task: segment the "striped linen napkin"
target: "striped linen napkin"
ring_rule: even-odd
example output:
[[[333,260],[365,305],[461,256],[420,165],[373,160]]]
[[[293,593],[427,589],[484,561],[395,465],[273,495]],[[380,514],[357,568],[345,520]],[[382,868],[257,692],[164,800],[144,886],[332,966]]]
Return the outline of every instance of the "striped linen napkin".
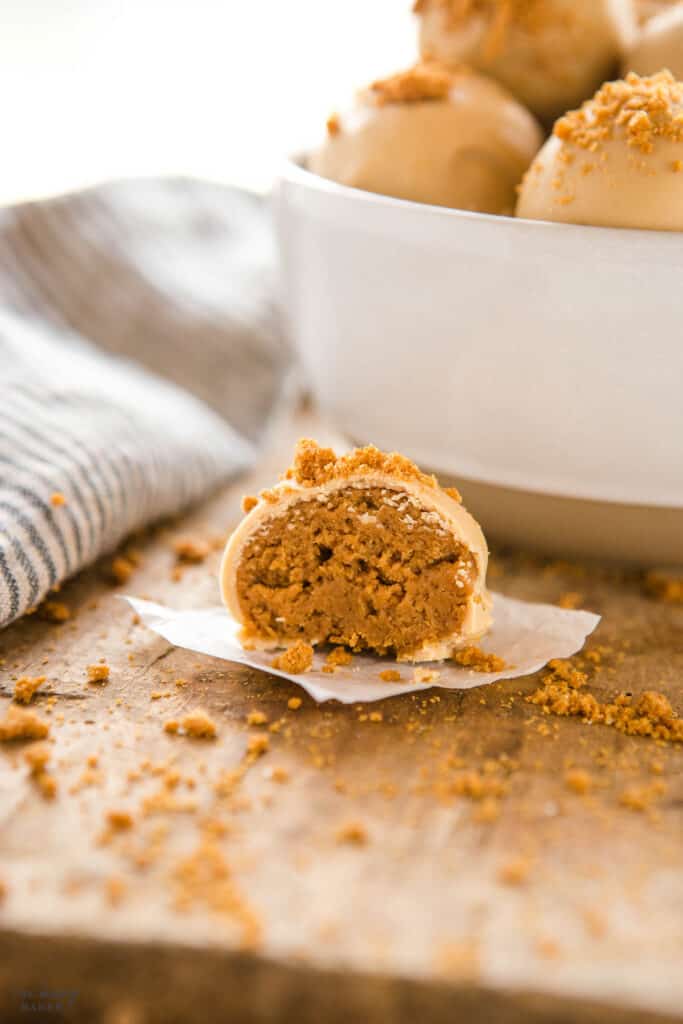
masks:
[[[249,464],[290,379],[290,359],[278,333],[273,300],[273,255],[266,214],[258,200],[235,190],[184,180],[146,180],[112,184],[74,195],[0,211],[0,628],[38,604],[54,586],[114,547],[130,532],[162,516],[176,514]]]

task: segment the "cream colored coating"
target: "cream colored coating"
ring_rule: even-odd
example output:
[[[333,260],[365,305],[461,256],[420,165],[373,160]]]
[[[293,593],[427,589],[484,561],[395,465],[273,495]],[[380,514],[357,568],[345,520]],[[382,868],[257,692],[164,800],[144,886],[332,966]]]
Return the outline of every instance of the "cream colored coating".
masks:
[[[518,5],[524,14],[515,15],[513,2],[508,20],[498,30],[496,21],[505,0],[492,0],[467,15],[453,15],[454,0],[426,0],[420,6],[420,47],[423,59],[434,59],[450,66],[466,63],[495,78],[545,123],[549,124],[565,111],[580,104],[618,70],[621,57],[634,38],[636,27],[632,0],[537,0]]]
[[[649,22],[644,28],[628,54],[624,64],[624,72],[633,71],[641,75],[650,75],[665,68],[671,71],[676,79],[683,80],[683,3],[663,12]]]
[[[272,490],[278,497],[277,501],[260,499],[255,507],[247,514],[228,541],[220,569],[221,598],[235,621],[244,623],[237,590],[237,570],[243,548],[253,534],[271,519],[286,514],[293,505],[301,501],[322,500],[335,491],[351,487],[368,488],[379,487],[408,493],[413,496],[428,510],[437,513],[453,536],[474,555],[477,567],[477,575],[465,618],[457,632],[439,644],[423,648],[407,659],[412,662],[446,660],[455,650],[478,641],[489,629],[492,623],[492,599],[486,587],[486,576],[488,564],[488,548],[480,526],[461,504],[438,487],[426,485],[417,480],[398,480],[385,473],[371,472],[334,480],[317,487],[305,487],[291,480],[283,481]],[[257,645],[267,649],[288,645],[269,642]]]
[[[635,7],[637,18],[640,24],[646,23],[647,21],[680,2],[680,0],[635,0]]]
[[[321,176],[352,187],[407,200],[486,213],[510,213],[514,207],[515,188],[542,143],[541,131],[532,116],[502,88],[479,74],[463,71],[453,76],[453,83],[445,97],[406,102],[386,102],[378,106],[367,93],[360,97],[357,106],[335,122],[336,131],[309,157],[308,168]]]
[[[537,156],[522,183],[516,214],[522,218],[598,226],[676,231],[683,230],[683,87],[665,73],[647,80],[630,74],[626,82],[609,83],[578,112],[573,112],[558,122],[554,133]],[[587,138],[566,127],[578,118],[587,128]],[[623,90],[623,103],[615,99],[613,113],[605,116],[610,107],[610,95]],[[605,138],[591,140],[597,124]]]

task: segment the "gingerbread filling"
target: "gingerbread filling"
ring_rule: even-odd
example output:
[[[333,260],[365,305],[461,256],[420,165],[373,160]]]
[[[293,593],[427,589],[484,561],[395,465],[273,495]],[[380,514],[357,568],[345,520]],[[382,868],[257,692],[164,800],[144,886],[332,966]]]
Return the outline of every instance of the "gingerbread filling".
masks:
[[[349,486],[319,498],[306,498],[289,507],[283,514],[270,520],[249,538],[242,552],[237,575],[237,587],[246,635],[281,642],[304,639],[312,643],[327,642],[346,645],[355,651],[372,650],[384,655],[409,656],[427,645],[453,637],[463,623],[476,576],[474,557],[452,534],[445,522],[406,491]]]

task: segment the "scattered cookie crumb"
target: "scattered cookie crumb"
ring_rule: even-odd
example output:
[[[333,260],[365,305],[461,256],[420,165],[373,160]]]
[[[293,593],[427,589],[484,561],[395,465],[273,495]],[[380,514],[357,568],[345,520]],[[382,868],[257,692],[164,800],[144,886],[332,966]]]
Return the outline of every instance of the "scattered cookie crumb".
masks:
[[[392,669],[390,669],[381,671],[379,674],[380,679],[385,682],[400,682],[402,678],[400,672]]]
[[[130,813],[126,811],[118,809],[112,809],[107,812],[106,817],[106,821],[109,827],[115,831],[125,831],[130,830],[133,826],[133,819]]]
[[[24,759],[29,767],[32,779],[39,788],[43,796],[47,799],[54,799],[57,792],[57,783],[55,778],[47,772],[47,765],[51,756],[49,748],[43,744],[37,744],[25,752]]]
[[[651,596],[660,601],[673,604],[683,604],[683,569],[655,569],[646,574],[644,582],[645,591]]]
[[[667,790],[666,784],[660,780],[649,784],[632,786],[623,791],[619,798],[619,803],[630,810],[637,812],[645,812],[649,810],[659,797],[665,794]]]
[[[197,905],[202,906],[214,913],[231,917],[241,926],[241,948],[254,949],[259,947],[262,941],[263,926],[257,915],[239,891],[230,868],[213,834],[207,829],[196,850],[177,864],[173,872],[175,893],[174,906],[180,912],[184,912]]]
[[[87,666],[87,677],[89,683],[102,683],[108,681],[110,676],[110,669],[107,664],[100,663]]]
[[[71,609],[63,602],[51,600],[46,600],[41,606],[39,610],[39,616],[43,619],[47,621],[59,624],[71,619]]]
[[[421,684],[430,684],[437,681],[440,677],[440,671],[416,667],[413,672],[413,682]]]
[[[589,935],[596,939],[602,939],[606,934],[608,929],[607,920],[603,912],[598,909],[591,907],[587,907],[583,912],[583,918],[586,930]]]
[[[190,564],[198,564],[204,562],[211,550],[210,544],[206,541],[202,539],[188,536],[176,538],[173,542],[173,549],[177,559],[180,562]]]
[[[540,938],[536,944],[536,948],[538,955],[544,959],[550,959],[554,960],[560,958],[562,952],[561,947],[557,941],[551,938]]]
[[[341,132],[341,122],[338,114],[334,113],[327,118],[326,127],[329,137],[335,137]]]
[[[299,709],[302,705],[302,699],[298,697],[291,697],[287,702],[287,706],[290,711],[295,711]]]
[[[255,733],[249,737],[247,748],[247,754],[255,758],[264,754],[268,751],[270,743],[269,736],[264,733]]]
[[[369,839],[367,831],[364,825],[359,822],[349,822],[339,828],[336,835],[336,839],[339,844],[344,844],[361,846],[367,844]]]
[[[107,901],[111,907],[118,907],[124,900],[126,892],[126,886],[124,881],[118,876],[111,876],[105,880],[105,893]]]
[[[109,566],[107,574],[111,582],[115,585],[122,585],[128,582],[134,571],[135,566],[129,558],[121,555],[114,558]]]
[[[64,506],[67,504],[67,500],[64,494],[60,492],[53,492],[50,497],[50,504],[55,508]]]
[[[38,744],[29,748],[24,754],[24,758],[30,769],[32,774],[36,775],[44,771],[50,759],[50,748],[42,744]]]
[[[479,648],[475,646],[469,646],[453,653],[452,660],[462,667],[468,668],[476,672],[487,673],[493,673],[505,670],[506,664],[504,660],[495,654],[487,654]]]
[[[293,674],[303,674],[311,668],[313,661],[313,647],[303,641],[297,641],[294,645],[278,656],[271,663],[271,667]]]
[[[17,680],[14,687],[13,699],[18,703],[29,704],[37,691],[46,680],[46,676],[40,676],[36,677],[22,677]]]
[[[241,506],[242,510],[245,515],[254,509],[258,504],[259,499],[255,496],[251,495],[245,495],[242,499]]]
[[[590,792],[593,787],[593,778],[587,771],[578,769],[571,769],[566,772],[564,778],[565,784],[567,788],[580,795],[584,795]]]
[[[341,646],[335,648],[327,654],[325,661],[326,666],[334,667],[349,666],[353,661],[353,655],[345,648]]]
[[[20,708],[15,705],[10,705],[3,720],[0,720],[0,741],[43,739],[49,735],[50,728],[48,724],[39,717],[36,713]]]
[[[383,720],[383,713],[379,711],[371,711],[368,716],[369,721],[376,723],[381,723]]]
[[[288,782],[290,778],[289,772],[285,769],[281,767],[275,767],[270,771],[269,778],[274,782],[281,784]]]
[[[35,780],[45,798],[49,800],[54,799],[57,793],[58,788],[56,779],[53,776],[46,772],[41,772],[35,776]]]
[[[540,706],[547,713],[562,717],[579,717],[592,724],[605,724],[627,735],[646,737],[674,742],[683,742],[683,720],[676,714],[667,698],[661,693],[654,691],[645,692],[635,702],[630,694],[620,693],[610,702],[603,703],[590,693],[583,692],[588,677],[568,661],[554,660],[549,663],[549,673],[544,677],[542,687],[524,699],[528,702]]]
[[[581,607],[584,600],[583,594],[576,592],[566,592],[561,595],[558,601],[558,606],[563,609],[568,610],[575,610]]]
[[[516,886],[524,884],[527,880],[530,874],[532,865],[528,859],[520,857],[510,861],[501,867],[498,873],[498,880],[505,885]]]
[[[480,824],[492,824],[500,818],[500,802],[496,797],[490,796],[486,796],[478,805],[474,813],[474,821]]]
[[[481,965],[479,949],[477,943],[472,940],[459,942],[449,942],[438,947],[434,957],[434,965],[438,973],[447,977],[464,981],[475,981],[481,976]]]
[[[216,737],[217,733],[216,725],[209,715],[204,710],[197,708],[182,719],[182,727],[186,735],[193,738],[204,739],[212,739]],[[165,730],[169,732],[168,725],[166,722]]]
[[[164,731],[169,734],[173,735],[177,734],[180,728],[180,724],[176,719],[172,719],[164,722]]]
[[[267,717],[261,710],[252,710],[247,714],[246,719],[247,725],[252,726],[266,725],[268,721]]]

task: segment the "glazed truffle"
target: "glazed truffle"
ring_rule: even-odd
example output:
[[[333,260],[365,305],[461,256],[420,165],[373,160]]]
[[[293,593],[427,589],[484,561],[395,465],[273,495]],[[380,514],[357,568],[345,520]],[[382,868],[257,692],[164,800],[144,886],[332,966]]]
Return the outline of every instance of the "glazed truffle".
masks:
[[[644,28],[626,59],[624,67],[626,72],[633,71],[641,75],[651,75],[663,69],[667,69],[679,80],[683,79],[683,5],[678,5],[652,19]]]
[[[547,125],[558,116],[581,103],[618,70],[620,59],[635,34],[635,18],[631,0],[417,0],[413,8],[420,18],[420,47],[423,59],[435,59],[451,67],[463,62],[498,80]]]
[[[625,80],[608,83],[579,110],[571,112],[557,122],[552,136],[538,155],[522,182],[516,216],[532,219],[614,227],[668,230],[683,230],[683,84],[676,81],[668,71],[649,78],[630,73]]]
[[[247,647],[276,648],[303,642],[313,645],[330,642],[411,662],[443,660],[482,637],[491,624],[491,599],[486,587],[488,553],[484,535],[453,489],[442,489],[437,481],[400,454],[385,454],[370,446],[339,456],[307,439],[298,444],[294,465],[276,487],[246,502],[247,515],[228,542],[221,569],[222,597],[233,617],[242,624],[242,641]]]
[[[542,143],[541,132],[533,117],[498,84],[467,69],[450,71],[434,65],[418,65],[405,72],[374,83],[359,96],[356,106],[346,115],[329,118],[327,141],[309,157],[309,170],[344,185],[407,200],[488,213],[509,213],[514,209],[515,188]]]

